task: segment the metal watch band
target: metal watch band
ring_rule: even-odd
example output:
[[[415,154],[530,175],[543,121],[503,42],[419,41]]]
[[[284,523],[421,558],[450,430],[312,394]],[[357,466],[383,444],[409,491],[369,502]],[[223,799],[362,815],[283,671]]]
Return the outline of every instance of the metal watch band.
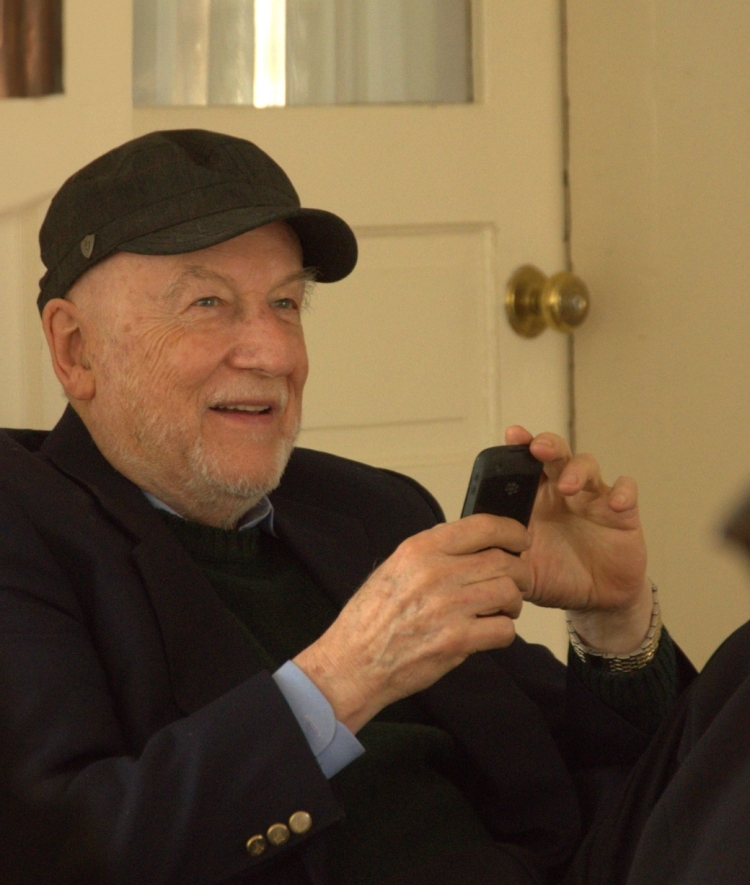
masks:
[[[658,598],[658,590],[655,584],[651,582],[653,597],[653,607],[649,629],[643,642],[639,648],[628,654],[617,654],[602,652],[590,648],[583,643],[572,625],[570,614],[566,612],[566,622],[571,645],[578,658],[585,663],[610,672],[623,673],[630,673],[645,667],[654,657],[658,649],[663,625]]]

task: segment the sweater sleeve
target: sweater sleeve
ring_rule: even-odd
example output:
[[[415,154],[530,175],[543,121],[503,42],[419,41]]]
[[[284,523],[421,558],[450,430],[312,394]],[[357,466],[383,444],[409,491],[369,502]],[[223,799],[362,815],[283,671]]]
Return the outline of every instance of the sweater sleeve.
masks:
[[[630,673],[610,672],[590,665],[582,661],[570,646],[568,656],[568,664],[579,679],[599,700],[626,720],[647,734],[653,734],[678,696],[680,687],[675,645],[667,631],[663,628],[657,653],[645,667]]]

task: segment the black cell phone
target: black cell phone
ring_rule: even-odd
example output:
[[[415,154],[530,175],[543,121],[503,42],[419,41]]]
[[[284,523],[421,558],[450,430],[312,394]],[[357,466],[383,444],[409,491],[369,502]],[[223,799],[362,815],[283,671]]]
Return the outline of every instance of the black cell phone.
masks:
[[[475,460],[461,516],[464,517],[476,513],[489,513],[514,519],[528,526],[544,464],[531,455],[529,445],[492,446],[480,452]]]

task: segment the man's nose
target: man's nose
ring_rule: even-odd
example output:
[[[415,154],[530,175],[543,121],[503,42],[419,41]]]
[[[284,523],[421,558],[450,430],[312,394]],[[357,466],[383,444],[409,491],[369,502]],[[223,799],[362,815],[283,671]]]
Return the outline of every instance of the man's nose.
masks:
[[[304,359],[304,344],[301,327],[284,321],[269,307],[246,313],[233,324],[232,345],[228,355],[228,363],[235,368],[251,369],[271,375],[288,375],[299,363],[300,359]]]

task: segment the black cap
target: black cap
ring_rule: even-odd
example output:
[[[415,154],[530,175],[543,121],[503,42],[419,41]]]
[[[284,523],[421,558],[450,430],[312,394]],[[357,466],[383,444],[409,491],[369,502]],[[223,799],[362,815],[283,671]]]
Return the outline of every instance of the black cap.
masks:
[[[40,281],[39,310],[52,298],[64,297],[73,282],[93,265],[117,251],[159,255],[184,253],[212,246],[273,221],[284,220],[294,229],[302,245],[304,266],[317,269],[320,282],[334,282],[350,274],[357,261],[357,241],[350,227],[339,217],[323,210],[301,208],[294,186],[279,165],[257,146],[241,138],[204,130],[173,130],[154,132],[128,142],[99,157],[69,178],[54,197],[39,233],[42,260],[48,270]]]

